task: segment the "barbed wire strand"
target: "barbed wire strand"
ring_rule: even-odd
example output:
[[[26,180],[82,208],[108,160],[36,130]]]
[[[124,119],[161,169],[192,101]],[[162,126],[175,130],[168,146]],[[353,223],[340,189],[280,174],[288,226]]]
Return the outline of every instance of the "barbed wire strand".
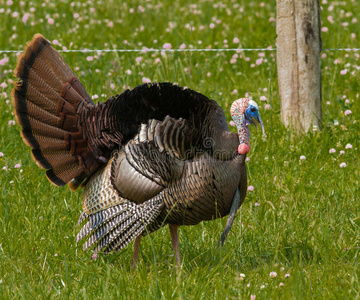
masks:
[[[277,48],[231,48],[209,49],[192,49],[186,48],[188,49],[65,49],[61,49],[57,50],[58,52],[69,53],[88,53],[95,52],[99,53],[104,52],[124,52],[122,53],[131,52],[140,52],[144,53],[153,52],[243,52],[248,51],[248,52],[252,51],[256,52],[265,51],[277,51]],[[360,48],[326,48],[322,51],[360,51]],[[0,50],[0,53],[20,53],[25,50]]]

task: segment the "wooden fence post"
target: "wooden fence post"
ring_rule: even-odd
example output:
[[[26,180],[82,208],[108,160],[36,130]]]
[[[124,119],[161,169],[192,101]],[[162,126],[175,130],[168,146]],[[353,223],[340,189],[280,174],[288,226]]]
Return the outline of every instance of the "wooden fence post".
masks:
[[[320,128],[322,116],[321,103],[321,76],[320,61],[321,39],[320,5],[318,0],[277,0],[277,62],[278,78],[281,101],[281,112],[282,120],[286,126],[292,126],[302,132],[306,132],[313,126]]]

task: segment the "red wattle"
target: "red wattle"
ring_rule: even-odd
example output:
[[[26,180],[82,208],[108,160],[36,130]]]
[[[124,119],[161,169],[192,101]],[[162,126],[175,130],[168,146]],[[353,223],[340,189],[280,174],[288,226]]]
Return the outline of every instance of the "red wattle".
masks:
[[[244,144],[240,144],[238,147],[238,153],[242,155],[243,154],[245,154],[249,152],[250,150],[250,146],[246,145],[248,144],[242,143]]]

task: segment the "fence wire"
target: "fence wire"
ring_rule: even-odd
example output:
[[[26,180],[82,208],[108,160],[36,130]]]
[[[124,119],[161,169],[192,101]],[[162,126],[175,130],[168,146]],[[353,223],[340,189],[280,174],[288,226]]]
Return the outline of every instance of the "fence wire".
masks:
[[[70,53],[89,53],[93,52],[100,53],[114,52],[125,53],[129,53],[134,52],[139,53],[162,52],[249,52],[254,51],[252,52],[271,51],[277,51],[277,48],[231,48],[209,49],[206,48],[200,49],[186,48],[188,49],[64,49],[58,49],[57,52]],[[326,48],[321,51],[340,51],[355,52],[360,51],[360,48]],[[25,50],[0,50],[0,53],[20,53]]]

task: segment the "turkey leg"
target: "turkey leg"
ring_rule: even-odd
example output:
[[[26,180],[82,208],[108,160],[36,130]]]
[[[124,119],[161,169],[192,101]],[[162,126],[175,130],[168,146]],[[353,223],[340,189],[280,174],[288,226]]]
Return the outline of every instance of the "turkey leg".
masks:
[[[133,259],[131,264],[132,268],[136,269],[137,265],[138,258],[138,254],[140,246],[140,242],[141,240],[142,234],[141,234],[137,236],[134,243],[134,254]]]
[[[172,246],[174,250],[177,263],[178,266],[180,266],[180,256],[179,245],[177,229],[178,229],[179,225],[177,225],[169,224],[169,227],[171,236]]]
[[[228,234],[232,226],[237,212],[239,208],[241,203],[240,200],[240,194],[239,189],[237,189],[234,196],[232,205],[230,211],[228,219],[224,230],[221,236],[221,241],[220,239],[221,246],[223,245]]]

